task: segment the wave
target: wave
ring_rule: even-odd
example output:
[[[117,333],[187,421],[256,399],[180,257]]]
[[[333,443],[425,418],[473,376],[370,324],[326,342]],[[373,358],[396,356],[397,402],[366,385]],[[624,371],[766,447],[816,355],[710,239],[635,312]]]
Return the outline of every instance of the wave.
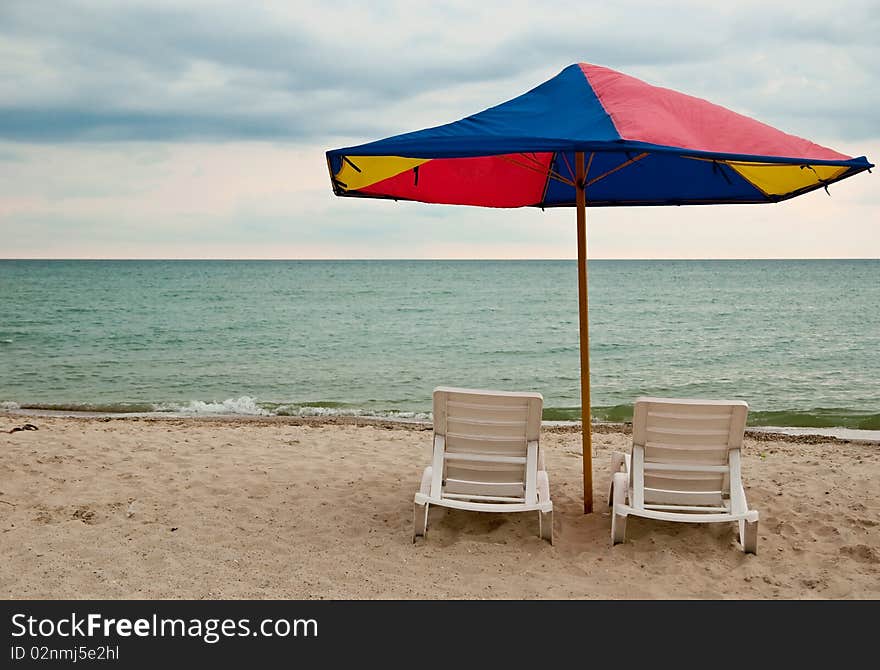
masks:
[[[0,401],[0,411],[33,410],[58,413],[145,415],[200,416],[281,416],[304,417],[359,417],[382,418],[405,421],[431,421],[431,412],[410,411],[394,409],[367,409],[330,401],[317,403],[279,403],[261,402],[251,396],[241,396],[220,401],[209,401],[195,400],[183,402],[137,403],[130,402],[108,403],[20,403],[13,401]]]
[[[236,415],[267,416],[273,413],[260,406],[252,396],[242,396],[238,398],[231,398],[217,402],[208,402],[197,400],[190,401],[186,403],[160,403],[153,406],[153,411],[160,412],[169,412],[177,414],[206,415]]]
[[[405,421],[432,421],[431,411],[409,410],[394,408],[371,408],[333,401],[291,403],[263,402],[252,396],[245,395],[218,401],[193,400],[185,402],[56,403],[21,403],[9,400],[0,402],[0,411],[30,410],[98,414],[134,414],[188,416],[280,416],[303,417],[351,417],[382,418]],[[880,430],[880,413],[844,408],[816,408],[808,410],[754,410],[749,413],[748,425],[752,427],[779,427],[825,429],[839,428],[874,431]],[[620,404],[609,406],[593,406],[592,418],[602,422],[623,423],[632,421],[632,404]],[[544,407],[542,420],[554,422],[579,422],[581,417],[580,407]]]
[[[156,412],[167,412],[186,415],[233,415],[266,416],[322,417],[346,416],[422,420],[430,420],[430,413],[410,411],[391,410],[373,410],[355,407],[335,402],[307,403],[280,403],[260,402],[252,396],[243,396],[236,398],[231,398],[218,402],[191,401],[187,403],[162,403],[154,406]]]
[[[431,421],[432,417],[430,412],[405,411],[397,410],[369,410],[361,409],[303,405],[305,406],[288,405],[277,408],[276,414],[280,416],[321,417],[346,416],[384,418],[398,420]]]

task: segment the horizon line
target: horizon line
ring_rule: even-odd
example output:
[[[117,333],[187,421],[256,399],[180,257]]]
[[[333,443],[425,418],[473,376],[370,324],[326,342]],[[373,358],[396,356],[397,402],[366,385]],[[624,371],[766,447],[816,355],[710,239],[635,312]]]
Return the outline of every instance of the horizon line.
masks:
[[[0,261],[15,261],[19,260],[38,261],[285,261],[308,262],[337,261],[407,261],[411,262],[418,261],[432,262],[439,261],[471,261],[475,262],[496,261],[577,261],[577,257],[567,258],[529,258],[525,257],[509,258],[451,258],[447,257],[417,258],[396,257],[392,258],[363,258],[329,257],[316,258],[262,257],[114,257],[60,257],[23,256],[19,257],[0,257]],[[801,261],[810,260],[880,260],[877,256],[864,257],[844,256],[834,257],[659,257],[612,257],[588,258],[587,261],[735,261],[758,260],[784,261],[791,260]]]

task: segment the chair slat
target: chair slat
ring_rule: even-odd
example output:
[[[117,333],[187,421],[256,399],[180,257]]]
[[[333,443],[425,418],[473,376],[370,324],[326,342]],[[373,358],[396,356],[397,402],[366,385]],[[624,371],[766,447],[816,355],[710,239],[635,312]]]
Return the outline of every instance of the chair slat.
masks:
[[[713,437],[719,437],[726,438],[730,432],[726,428],[722,430],[696,429],[676,428],[666,428],[655,426],[652,426],[647,429],[650,433],[672,435],[679,437],[688,436]]]
[[[499,456],[480,454],[459,453],[447,452],[445,458],[448,461],[463,461],[485,463],[526,464],[526,457]]]
[[[651,504],[645,504],[646,509],[660,510],[682,512],[701,513],[730,512],[729,508],[724,506],[699,506],[677,505]]]
[[[484,435],[463,433],[451,432],[451,431],[446,434],[448,444],[454,440],[460,441],[465,440],[477,442],[486,442],[509,443],[515,446],[520,444],[524,447],[526,441],[524,435],[522,438],[516,437],[492,435]]]
[[[726,444],[721,444],[715,445],[699,443],[687,444],[668,442],[662,442],[651,440],[647,440],[644,446],[650,448],[668,449],[672,450],[687,451],[726,451]]]
[[[645,491],[655,493],[665,493],[683,496],[691,496],[708,495],[721,496],[724,492],[720,490],[698,490],[663,489],[645,486]]]
[[[722,413],[692,414],[669,411],[665,411],[649,410],[647,414],[648,418],[663,419],[667,419],[680,420],[690,422],[697,420],[730,420],[730,412]]]
[[[647,462],[643,468],[647,471],[693,472],[696,473],[722,473],[729,472],[729,465],[713,465],[680,463],[659,463]]]
[[[514,414],[522,413],[527,407],[527,403],[518,403],[514,404],[506,403],[470,402],[448,400],[447,403],[447,413],[450,410],[463,410],[477,414],[488,412],[501,411],[505,411]]]
[[[518,503],[525,502],[523,497],[496,496],[477,494],[469,494],[447,493],[443,497],[456,500],[470,500],[499,502]]]
[[[519,427],[525,429],[526,423],[526,419],[490,419],[455,416],[452,420],[458,423],[469,425],[480,426]]]

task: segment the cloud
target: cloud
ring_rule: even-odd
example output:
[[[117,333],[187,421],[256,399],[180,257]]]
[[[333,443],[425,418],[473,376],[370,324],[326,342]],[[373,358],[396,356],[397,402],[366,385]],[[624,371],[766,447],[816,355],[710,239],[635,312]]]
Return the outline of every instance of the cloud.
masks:
[[[732,8],[685,2],[673,7],[647,2],[554,4],[553,10],[527,2],[378,3],[242,3],[72,2],[61,12],[54,5],[10,0],[0,10],[0,138],[17,141],[270,140],[356,142],[456,119],[517,95],[580,59],[600,63],[751,113],[791,131],[857,139],[876,135],[880,90],[877,4],[855,1],[804,10],[802,3],[738,3]]]

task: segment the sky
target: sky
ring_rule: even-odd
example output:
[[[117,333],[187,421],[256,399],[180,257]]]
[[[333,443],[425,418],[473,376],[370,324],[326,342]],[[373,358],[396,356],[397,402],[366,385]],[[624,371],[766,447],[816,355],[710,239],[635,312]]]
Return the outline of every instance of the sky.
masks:
[[[880,157],[880,4],[876,0],[737,2],[495,2],[337,2],[59,1],[1,0],[0,5],[0,258],[576,258],[574,209],[494,209],[336,198],[330,188],[324,151],[456,120],[521,94],[577,62],[594,63],[709,100],[852,156]],[[782,204],[699,207],[599,208],[587,210],[590,258],[880,258],[880,184],[876,169]]]

